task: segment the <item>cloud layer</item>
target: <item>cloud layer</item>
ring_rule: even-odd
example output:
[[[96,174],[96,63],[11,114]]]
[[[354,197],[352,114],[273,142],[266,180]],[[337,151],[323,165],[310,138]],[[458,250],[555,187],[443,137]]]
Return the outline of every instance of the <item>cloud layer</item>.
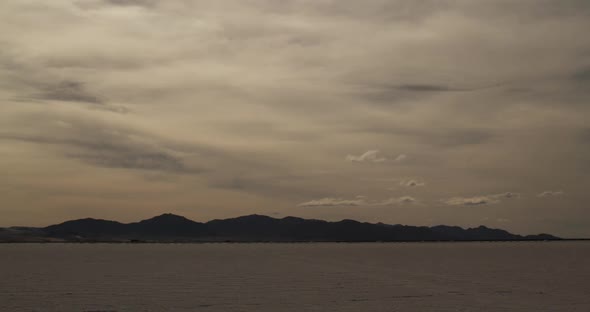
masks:
[[[358,156],[352,155],[347,155],[346,160],[354,162],[373,162],[377,163],[386,161],[387,159],[384,157],[379,156],[379,151],[377,150],[370,150]]]
[[[562,191],[543,191],[536,196],[541,197],[548,197],[563,196],[565,193]]]
[[[410,187],[418,187],[425,186],[425,182],[423,182],[415,180],[404,180],[406,181],[401,181],[400,184],[401,186]]]
[[[448,199],[443,202],[449,205],[462,205],[471,206],[493,204],[501,203],[500,202],[505,199],[511,199],[520,197],[520,194],[509,192],[497,194],[489,195],[484,195],[468,197],[455,197]]]
[[[409,204],[417,202],[417,200],[410,196],[404,196],[397,198],[390,198],[382,200],[369,200],[364,196],[358,196],[354,199],[332,198],[325,198],[314,200],[309,201],[299,204],[300,207],[320,207],[343,206],[387,206],[405,204]]]
[[[461,1],[368,0],[316,1],[113,0],[39,1],[4,0],[0,2],[0,188],[2,224],[46,224],[68,218],[91,216],[127,220],[162,212],[176,212],[195,219],[221,218],[250,213],[279,213],[331,219],[348,218],[418,224],[433,222],[472,225],[497,210],[510,221],[511,231],[588,235],[587,187],[590,183],[589,112],[590,80],[590,5],[580,0]],[[394,210],[375,204],[391,197],[391,186],[404,189],[391,200],[391,204],[421,199],[415,209]],[[553,200],[539,200],[535,195],[558,184],[564,190],[558,213]],[[306,209],[298,205],[314,198],[316,206],[341,202],[340,209]],[[518,201],[497,195],[507,189],[524,195]],[[458,212],[463,204],[482,207],[469,213]],[[366,194],[368,199],[349,198],[341,194]],[[358,202],[368,202],[367,209],[351,209]],[[556,190],[539,197],[555,197]]]

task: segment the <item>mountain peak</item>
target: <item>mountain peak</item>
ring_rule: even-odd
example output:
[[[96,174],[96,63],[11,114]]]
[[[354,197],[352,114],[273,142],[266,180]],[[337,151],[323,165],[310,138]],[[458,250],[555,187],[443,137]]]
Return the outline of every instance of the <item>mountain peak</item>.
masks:
[[[247,215],[236,218],[239,219],[267,219],[265,220],[271,219],[275,219],[273,218],[268,216],[256,214],[250,214],[252,215]]]
[[[250,222],[271,221],[276,221],[277,219],[268,216],[256,214],[250,214],[252,215],[248,215],[222,220],[213,220],[216,221],[221,221],[240,222]]]
[[[149,219],[144,220],[142,221],[155,220],[185,220],[192,221],[187,218],[186,217],[170,213],[165,213],[151,218]]]
[[[143,220],[137,223],[146,225],[148,224],[153,225],[173,226],[176,225],[195,224],[198,223],[183,216],[176,215],[171,213],[164,213],[166,214],[159,215],[149,219]]]

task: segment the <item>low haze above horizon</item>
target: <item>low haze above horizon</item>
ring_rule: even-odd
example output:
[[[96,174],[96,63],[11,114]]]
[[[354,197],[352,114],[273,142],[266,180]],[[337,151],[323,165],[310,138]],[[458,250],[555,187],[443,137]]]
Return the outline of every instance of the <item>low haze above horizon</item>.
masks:
[[[566,237],[590,237],[590,46],[590,0],[493,0],[489,1],[345,0],[169,0],[2,0],[0,10],[0,226],[42,226],[85,217],[131,222],[170,212],[198,221],[254,214],[336,220],[344,219],[395,224],[426,225],[490,226],[521,234],[545,232]]]

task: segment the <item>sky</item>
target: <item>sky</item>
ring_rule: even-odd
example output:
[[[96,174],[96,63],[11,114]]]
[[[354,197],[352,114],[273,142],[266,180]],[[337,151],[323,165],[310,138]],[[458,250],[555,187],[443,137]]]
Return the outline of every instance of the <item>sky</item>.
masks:
[[[571,237],[590,237],[590,35],[590,2],[585,0],[454,1],[382,0],[51,0],[1,0],[0,9],[0,226],[24,225],[42,226],[70,219],[91,217],[130,222],[170,212],[199,221],[259,213],[275,217],[293,216],[331,220],[352,219],[393,224],[477,226],[481,224],[523,234],[544,232]]]

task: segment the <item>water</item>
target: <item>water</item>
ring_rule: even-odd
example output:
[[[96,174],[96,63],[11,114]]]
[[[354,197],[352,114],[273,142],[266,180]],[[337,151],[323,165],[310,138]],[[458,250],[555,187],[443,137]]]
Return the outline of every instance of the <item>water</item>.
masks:
[[[469,243],[329,244],[15,244],[0,245],[0,311],[390,311],[590,311],[590,242],[553,242],[549,243]]]

